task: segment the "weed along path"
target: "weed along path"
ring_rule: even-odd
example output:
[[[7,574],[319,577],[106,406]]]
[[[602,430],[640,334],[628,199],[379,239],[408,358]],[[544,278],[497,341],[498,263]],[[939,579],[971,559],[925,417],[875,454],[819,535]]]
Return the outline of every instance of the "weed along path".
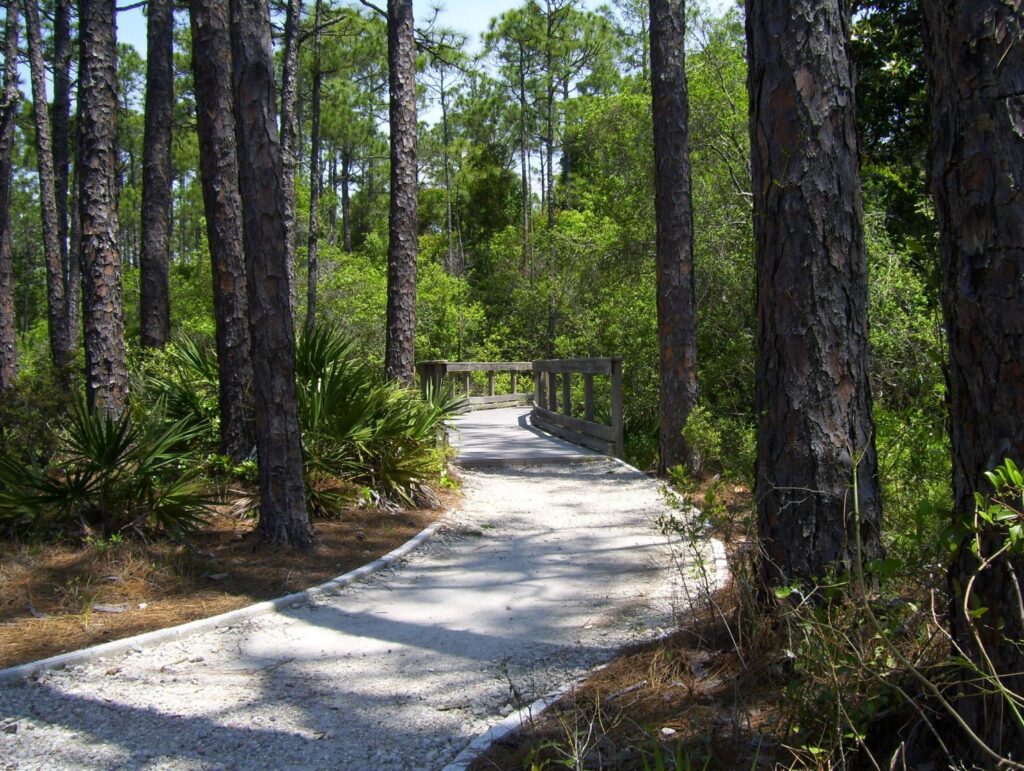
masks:
[[[707,583],[698,561],[713,574],[715,559],[709,544],[700,556],[666,544],[654,521],[670,511],[656,482],[614,460],[598,460],[479,466],[464,470],[464,502],[436,536],[401,563],[328,595],[243,622],[24,679],[0,683],[0,752],[5,768],[241,768],[440,769],[452,761],[469,742],[496,721],[611,657],[622,645],[651,637],[673,627],[676,616]]]

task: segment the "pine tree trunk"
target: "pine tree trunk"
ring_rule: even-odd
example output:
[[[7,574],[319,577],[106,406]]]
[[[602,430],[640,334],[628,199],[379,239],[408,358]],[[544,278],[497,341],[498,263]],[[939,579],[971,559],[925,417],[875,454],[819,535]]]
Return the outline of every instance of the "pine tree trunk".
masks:
[[[527,104],[525,75],[525,46],[520,42],[518,46],[519,56],[519,81],[518,85],[519,107],[519,140],[521,184],[522,224],[523,231],[522,240],[522,258],[521,271],[525,273],[528,269],[532,278],[532,253],[530,243],[530,229],[531,195],[529,173],[527,128]]]
[[[119,418],[127,409],[128,377],[124,337],[124,324],[120,253],[118,245],[117,178],[117,92],[114,0],[79,0],[80,53],[78,102],[79,124],[79,213],[80,218],[87,395],[90,407],[101,410],[113,418]]]
[[[74,348],[68,338],[65,284],[58,217],[54,160],[50,121],[48,112],[45,79],[46,73],[38,3],[26,2],[25,9],[35,121],[35,131],[42,228],[41,238],[46,266],[49,338],[53,364],[59,370],[65,370],[74,361]]]
[[[416,93],[415,88],[415,48],[412,0],[388,0],[388,35],[390,103],[391,191],[389,221],[388,288],[385,371],[388,378],[412,387],[415,377],[416,281],[418,242]]]
[[[168,342],[170,335],[169,273],[172,194],[171,134],[174,78],[173,63],[173,0],[148,0],[147,41],[147,60],[141,225],[142,247],[140,257],[140,316],[142,345],[148,347],[161,347]]]
[[[693,458],[682,432],[688,417],[698,400],[696,357],[696,317],[694,303],[691,171],[689,154],[688,95],[685,67],[685,0],[650,0],[652,93],[655,163],[655,206],[657,225],[657,297],[660,361],[660,460],[662,470],[680,464],[693,467]]]
[[[287,263],[283,175],[275,108],[269,8],[266,0],[231,0],[231,38],[233,88],[248,296],[248,310],[254,371],[256,428],[260,481],[260,535],[270,543],[311,549],[313,538],[305,503],[301,438],[298,420],[294,350],[295,341]]]
[[[1024,42],[1021,37],[1022,13],[1019,2],[932,0],[925,2],[933,130],[931,180],[940,237],[944,311],[949,344],[948,384],[956,525],[971,524],[975,513],[974,493],[992,492],[983,475],[1007,458],[1024,467],[1024,195]],[[1024,636],[1024,609],[1021,598],[1024,562],[1020,554],[999,556],[979,574],[979,558],[992,558],[1006,540],[1005,529],[985,528],[979,537],[979,554],[972,552],[972,538],[963,540],[951,567],[951,627],[955,645],[988,677],[1000,676],[1004,685],[1019,696],[1024,693],[1020,646]],[[956,708],[977,735],[1000,755],[1024,760],[1024,729],[998,694],[975,674],[965,669]],[[993,760],[963,741],[962,758],[988,766]],[[964,607],[964,589],[976,573],[968,610],[988,608],[980,617],[972,619]]]
[[[12,387],[18,375],[18,363],[15,285],[14,281],[10,221],[10,200],[15,119],[17,114],[19,99],[17,65],[19,0],[7,0],[4,51],[3,93],[0,105],[0,393]]]
[[[297,224],[295,190],[295,179],[298,162],[298,144],[299,122],[297,113],[298,105],[299,29],[301,20],[302,0],[287,0],[284,33],[284,42],[280,106],[280,140],[283,174],[283,184],[285,223],[285,241],[289,288],[289,302],[293,312],[296,304],[297,289],[295,275]]]
[[[854,117],[854,80],[849,54],[849,7],[839,0],[749,0],[747,8],[748,74],[757,272],[758,354],[756,381],[757,446],[756,493],[766,584],[821,578],[832,568],[846,570],[879,554],[881,507],[868,376],[867,273]],[[855,475],[859,496],[853,496]]]
[[[350,188],[352,157],[348,150],[343,150],[342,160],[341,186],[343,245],[343,251],[350,254],[353,249],[352,240],[351,217]]]
[[[70,0],[56,0],[54,7],[53,45],[54,59],[52,130],[59,240],[64,280],[67,339],[72,348],[77,349],[81,333],[79,312],[81,299],[78,258],[69,251],[69,228],[70,117],[71,63],[72,52]]]
[[[320,61],[322,33],[320,28],[322,4],[321,0],[316,0],[314,18],[314,55],[311,114],[310,198],[309,217],[309,231],[307,245],[308,262],[306,328],[311,330],[316,322],[318,271],[319,206],[322,181],[321,164],[321,147],[320,126],[321,94],[323,77]]]
[[[256,442],[253,409],[253,367],[247,311],[247,287],[242,240],[243,225],[231,84],[231,69],[224,56],[230,57],[230,14],[228,0],[191,0],[190,4],[200,161],[207,235],[211,255],[219,380],[220,452],[238,463],[250,455]]]

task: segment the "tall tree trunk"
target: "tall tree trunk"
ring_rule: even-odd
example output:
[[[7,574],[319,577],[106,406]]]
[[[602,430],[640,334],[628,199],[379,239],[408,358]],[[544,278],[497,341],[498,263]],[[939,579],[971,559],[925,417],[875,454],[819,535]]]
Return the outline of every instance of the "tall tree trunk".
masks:
[[[19,5],[18,0],[6,0],[6,13],[2,102],[0,102],[0,392],[12,387],[18,375],[18,361],[16,317],[16,302],[10,224],[10,197],[15,118],[17,114],[19,100],[17,63],[18,47],[18,25]]]
[[[332,246],[337,244],[337,215],[338,193],[338,172],[337,168],[338,154],[336,147],[331,147],[330,152],[331,163],[330,161],[328,184],[332,193],[333,199],[330,207],[329,230],[330,231],[329,242]]]
[[[309,216],[309,231],[307,244],[308,262],[306,329],[312,329],[316,322],[318,271],[318,242],[320,193],[322,183],[320,121],[322,82],[323,78],[320,61],[322,36],[321,27],[321,18],[322,4],[321,0],[316,0],[314,18],[314,53],[311,114],[310,199]]]
[[[532,254],[530,244],[530,229],[531,197],[528,156],[527,117],[526,76],[525,70],[526,64],[524,43],[518,42],[519,58],[519,81],[518,85],[519,107],[519,139],[523,235],[522,240],[522,258],[521,271],[525,273],[528,268],[532,277]]]
[[[161,347],[167,343],[170,335],[169,269],[172,201],[171,129],[172,121],[174,75],[173,66],[173,0],[148,0],[147,43],[147,60],[141,225],[142,247],[140,257],[140,316],[142,345],[148,347]]]
[[[81,297],[77,254],[72,258],[69,248],[69,226],[70,126],[71,61],[72,53],[70,0],[56,0],[54,7],[53,45],[54,51],[54,62],[52,126],[53,150],[59,239],[64,280],[67,339],[73,348],[77,348],[77,342],[81,334],[79,309]]]
[[[219,380],[220,451],[237,463],[249,456],[256,442],[253,410],[253,366],[247,310],[247,286],[242,239],[243,227],[230,66],[223,60],[231,54],[229,0],[191,0],[190,5],[200,161],[207,235],[211,255]]]
[[[310,549],[313,539],[305,503],[301,439],[298,420],[294,349],[295,341],[287,263],[283,175],[275,108],[270,23],[267,0],[230,0],[233,89],[248,297],[248,310],[254,371],[256,428],[260,482],[260,534],[271,543]]]
[[[688,117],[688,90],[685,69],[685,0],[650,0],[652,94],[655,165],[655,206],[657,225],[657,297],[660,361],[660,460],[662,470],[679,464],[694,465],[694,459],[682,431],[698,399],[695,301],[694,297],[692,209]]]
[[[118,247],[117,174],[117,92],[114,0],[79,0],[80,53],[78,102],[79,124],[78,160],[80,222],[87,393],[90,407],[100,409],[113,418],[119,418],[126,411],[129,386],[124,338],[124,323],[120,252]]]
[[[451,184],[450,153],[450,141],[451,143],[447,98],[443,69],[440,78],[440,103],[442,119],[443,162],[446,211],[446,247],[445,268],[448,273],[455,274],[456,270],[455,250],[453,220],[453,208]]]
[[[280,140],[283,174],[283,186],[285,222],[285,251],[289,289],[289,302],[293,312],[296,304],[296,289],[295,272],[297,227],[295,187],[295,179],[298,162],[298,146],[299,122],[297,113],[298,105],[298,80],[300,29],[302,0],[287,0],[284,33],[284,42],[280,106]]]
[[[415,82],[415,48],[412,0],[388,0],[389,109],[390,125],[391,186],[389,219],[388,290],[385,368],[386,378],[411,386],[415,377],[416,283],[418,243],[416,99]]]
[[[341,197],[342,209],[343,251],[350,254],[353,250],[352,239],[351,216],[350,187],[352,159],[349,149],[342,149],[342,164],[341,183],[342,193]]]
[[[928,0],[925,4],[933,132],[931,181],[940,235],[944,309],[949,345],[948,374],[955,524],[970,525],[975,515],[974,494],[992,492],[983,475],[1007,458],[1024,467],[1024,197],[1024,41],[1021,36],[1020,2]],[[951,623],[954,642],[986,677],[997,678],[1019,697],[1024,691],[1020,646],[1024,631],[1021,585],[1024,581],[1024,558],[1017,552],[995,556],[1007,540],[1004,528],[986,527],[979,536],[979,553],[972,551],[972,537],[963,541],[951,567]],[[1020,762],[1024,757],[1024,730],[1001,695],[975,673],[964,670],[956,709],[977,735],[994,751]],[[988,766],[993,762],[975,747],[963,747],[963,759]],[[975,574],[970,607],[965,609],[964,589]],[[987,608],[981,617],[971,618],[969,610]],[[993,560],[981,570],[979,559]]]
[[[760,535],[766,555],[763,578],[769,583],[822,578],[832,568],[847,569],[880,553],[881,506],[868,375],[867,273],[854,117],[854,80],[849,54],[849,7],[840,0],[748,0],[746,24],[749,58],[748,78],[757,272],[758,350],[756,385],[757,443],[756,492]],[[855,475],[859,496],[853,496]]]
[[[38,2],[26,2],[25,7],[34,111],[37,163],[40,197],[43,248],[46,268],[48,309],[49,340],[53,364],[59,370],[65,370],[73,361],[75,349],[68,338],[65,281],[60,240],[60,228],[58,220],[54,160],[45,79],[46,72]]]

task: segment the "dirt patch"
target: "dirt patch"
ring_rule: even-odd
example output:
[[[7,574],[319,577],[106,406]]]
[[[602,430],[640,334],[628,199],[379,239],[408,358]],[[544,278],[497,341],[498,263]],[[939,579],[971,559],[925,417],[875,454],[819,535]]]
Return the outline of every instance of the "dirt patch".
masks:
[[[389,512],[355,509],[335,519],[316,522],[316,547],[307,554],[288,550],[267,551],[253,534],[254,522],[223,512],[215,515],[206,529],[187,546],[164,542],[153,543],[96,541],[83,545],[45,544],[5,544],[0,547],[0,667],[7,667],[105,642],[206,617],[317,585],[378,558],[408,540],[444,513],[424,510]]]

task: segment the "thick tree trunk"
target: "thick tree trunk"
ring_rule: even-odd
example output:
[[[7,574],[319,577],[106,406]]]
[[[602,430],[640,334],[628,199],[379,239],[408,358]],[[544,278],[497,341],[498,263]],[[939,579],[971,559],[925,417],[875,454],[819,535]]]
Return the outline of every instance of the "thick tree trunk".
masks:
[[[944,308],[949,345],[948,379],[956,525],[971,524],[975,513],[974,492],[992,492],[983,475],[1007,458],[1024,467],[1024,41],[1021,37],[1021,2],[930,0],[925,3],[933,128],[931,182],[940,234]],[[986,677],[997,678],[1019,698],[1024,692],[1020,645],[1024,637],[1024,609],[1021,598],[1024,560],[1019,554],[998,557],[979,573],[979,558],[990,559],[1005,543],[1006,532],[986,527],[979,537],[980,553],[973,553],[971,537],[964,540],[951,568],[953,641]],[[990,682],[965,669],[957,706],[959,713],[993,751],[1024,761],[1024,729]],[[964,607],[964,589],[975,574],[969,610],[988,608],[980,617],[972,619]],[[993,760],[964,742],[963,757],[988,766]]]
[[[341,199],[342,209],[343,249],[346,253],[351,253],[353,249],[352,240],[351,217],[350,188],[352,159],[349,150],[343,150],[342,159],[341,187],[342,191]]]
[[[298,161],[298,146],[299,122],[297,113],[298,107],[298,79],[300,31],[302,0],[287,0],[284,33],[284,42],[280,104],[280,140],[283,175],[283,186],[285,221],[285,244],[290,306],[294,312],[297,293],[295,273],[297,226],[295,188],[295,178]]]
[[[18,375],[18,361],[16,317],[15,311],[16,303],[10,225],[10,198],[15,118],[17,114],[19,99],[17,65],[19,0],[7,0],[5,32],[3,86],[2,102],[0,102],[0,392],[11,388]]]
[[[79,123],[78,162],[79,210],[81,233],[81,257],[83,269],[83,307],[86,361],[86,380],[89,405],[118,419],[127,409],[128,379],[124,338],[124,323],[116,189],[118,147],[116,126],[117,96],[114,0],[79,0],[80,53],[78,103]]]
[[[253,367],[247,311],[247,288],[242,240],[243,225],[234,119],[230,64],[225,62],[225,55],[230,59],[230,12],[228,0],[191,0],[190,4],[200,161],[207,235],[211,255],[219,380],[220,451],[237,463],[249,456],[255,444],[253,405]]]
[[[854,79],[849,54],[849,8],[839,0],[749,0],[747,8],[748,73],[757,271],[758,355],[756,386],[757,442],[756,495],[766,583],[823,578],[830,569],[848,570],[880,553],[881,506],[868,378],[867,273],[854,117]]]
[[[140,316],[142,345],[148,347],[162,347],[170,338],[169,272],[172,194],[171,135],[174,78],[173,63],[173,0],[148,0],[147,43],[147,60],[141,225],[142,247],[140,257]]]
[[[693,465],[690,449],[682,433],[689,414],[697,404],[698,390],[696,359],[696,322],[693,273],[693,241],[688,116],[688,94],[685,67],[685,0],[650,0],[651,60],[655,166],[655,206],[657,225],[657,298],[660,358],[660,460],[662,470],[680,464]]]
[[[388,0],[388,33],[390,117],[391,191],[389,219],[388,288],[385,371],[388,378],[412,387],[415,375],[416,283],[418,243],[416,95],[415,88],[415,48],[412,0]]]
[[[254,371],[256,430],[259,464],[261,504],[258,530],[268,542],[310,549],[313,539],[305,503],[301,439],[298,419],[294,351],[295,342],[286,249],[283,175],[275,109],[269,9],[266,0],[231,0],[231,39],[233,86],[248,295],[248,310]]]
[[[46,269],[47,287],[49,340],[53,364],[59,370],[64,370],[74,361],[74,348],[68,337],[65,280],[60,242],[60,228],[58,219],[54,160],[50,121],[48,112],[45,79],[46,72],[38,3],[28,1],[25,6],[34,110],[37,165],[39,183],[42,231],[41,235]]]
[[[318,271],[319,203],[322,183],[320,121],[322,82],[323,78],[320,61],[322,34],[320,26],[322,5],[321,0],[316,0],[314,18],[314,54],[311,113],[310,197],[309,218],[309,231],[307,245],[308,260],[307,281],[307,308],[305,325],[307,329],[312,329],[316,322]]]
[[[72,53],[70,0],[56,0],[54,7],[53,41],[54,59],[52,130],[58,229],[64,278],[67,339],[73,348],[77,348],[81,332],[80,325],[80,275],[77,254],[73,256],[69,250],[69,224],[70,122],[71,60]]]

